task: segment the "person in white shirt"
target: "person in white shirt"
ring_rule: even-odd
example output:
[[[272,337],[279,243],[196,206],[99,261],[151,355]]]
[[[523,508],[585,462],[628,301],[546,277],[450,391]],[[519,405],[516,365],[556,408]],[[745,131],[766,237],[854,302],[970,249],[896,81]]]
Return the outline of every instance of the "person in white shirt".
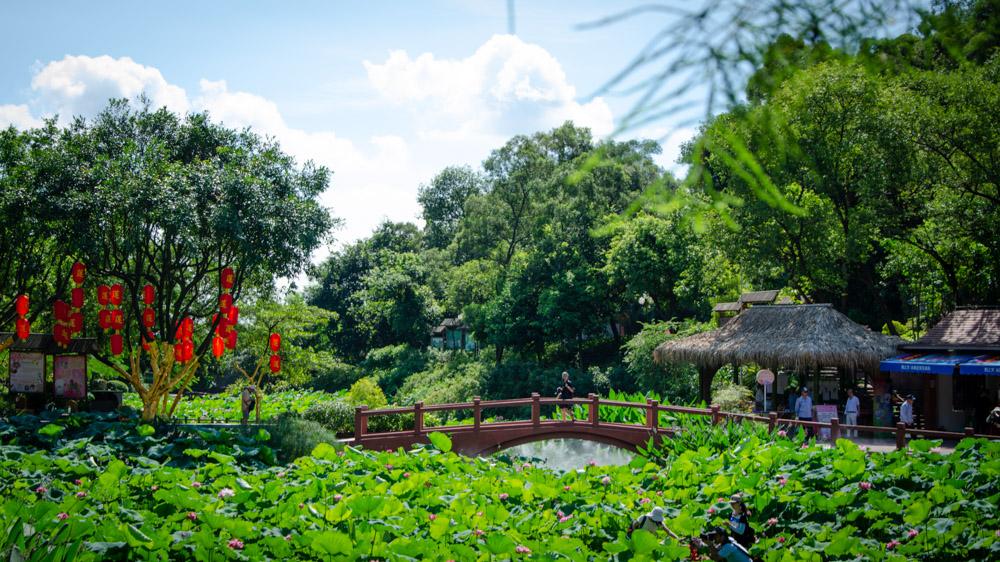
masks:
[[[860,401],[854,394],[853,389],[847,389],[847,398],[844,410],[845,416],[845,421],[846,425],[857,425],[860,406]],[[846,431],[846,436],[851,437],[857,437],[858,433],[857,430],[849,430]]]
[[[913,407],[914,395],[907,395],[904,403],[900,405],[899,413],[900,419],[907,427],[912,427],[914,423],[913,412]]]
[[[802,387],[800,396],[796,399],[795,406],[795,412],[798,419],[802,421],[813,421],[813,404],[807,388]],[[813,428],[810,426],[806,428],[807,432],[807,438],[813,436],[814,432]]]

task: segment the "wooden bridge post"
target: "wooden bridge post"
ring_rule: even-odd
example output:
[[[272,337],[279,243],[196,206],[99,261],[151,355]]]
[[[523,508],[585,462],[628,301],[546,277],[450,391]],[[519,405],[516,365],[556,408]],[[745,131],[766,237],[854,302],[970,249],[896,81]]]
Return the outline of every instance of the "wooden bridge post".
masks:
[[[718,425],[721,421],[720,409],[718,405],[714,404],[710,406],[711,413],[712,425]]]
[[[898,422],[896,425],[896,446],[897,450],[905,449],[906,444],[906,425],[902,422]]]
[[[421,435],[424,430],[424,420],[423,401],[414,403],[414,435]]]
[[[840,438],[840,426],[838,418],[833,418],[830,420],[831,432],[831,439],[834,443],[835,441]]]
[[[658,427],[658,401],[656,400],[647,399],[647,426],[655,432]]]
[[[598,424],[599,411],[598,408],[598,401],[599,399],[597,395],[593,393],[589,393],[587,397],[590,402],[588,406],[588,423],[593,426],[597,426]]]
[[[965,427],[964,430],[964,437],[974,437],[975,433],[975,432],[974,428],[970,427]]]
[[[355,439],[360,440],[367,432],[368,419],[365,413],[367,406],[362,405],[355,408]]]
[[[540,426],[540,393],[532,393],[531,396],[532,401],[531,408],[531,417],[532,425],[536,428]]]
[[[474,429],[474,431],[479,431],[481,424],[482,416],[481,399],[478,395],[473,398]]]
[[[776,412],[768,412],[768,426],[769,432],[774,432],[777,426],[777,422],[778,416]]]

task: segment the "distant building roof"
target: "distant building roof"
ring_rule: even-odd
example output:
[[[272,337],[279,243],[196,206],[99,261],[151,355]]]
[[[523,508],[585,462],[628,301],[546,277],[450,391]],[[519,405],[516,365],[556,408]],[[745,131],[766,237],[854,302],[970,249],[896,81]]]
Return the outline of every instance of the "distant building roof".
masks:
[[[741,304],[738,302],[722,302],[716,304],[713,308],[713,312],[739,312],[741,309]]]
[[[461,318],[445,318],[439,325],[432,329],[431,334],[435,336],[443,335],[448,329],[460,329],[465,327],[464,323]]]
[[[35,333],[31,333],[26,341],[15,340],[10,349],[16,351],[32,351],[50,354],[93,353],[98,350],[96,338],[73,338],[67,347],[63,348],[57,345],[51,334]],[[15,334],[8,332],[0,332],[0,342]]]
[[[770,304],[774,302],[779,292],[778,290],[767,290],[763,291],[757,291],[744,293],[739,297],[739,302],[745,304]]]
[[[902,349],[958,349],[973,350],[980,349],[989,351],[1000,350],[1000,308],[968,308],[956,310],[946,316],[917,341],[901,346]]]

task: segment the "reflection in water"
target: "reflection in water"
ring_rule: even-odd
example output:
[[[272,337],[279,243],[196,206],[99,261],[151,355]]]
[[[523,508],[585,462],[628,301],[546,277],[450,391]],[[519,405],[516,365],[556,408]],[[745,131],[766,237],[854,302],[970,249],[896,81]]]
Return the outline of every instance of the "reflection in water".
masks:
[[[629,463],[634,456],[631,452],[611,445],[578,439],[563,439],[559,438],[533,442],[509,448],[500,454],[534,459],[549,468],[562,471],[573,470],[586,467],[589,462],[594,461],[599,465],[623,465]]]

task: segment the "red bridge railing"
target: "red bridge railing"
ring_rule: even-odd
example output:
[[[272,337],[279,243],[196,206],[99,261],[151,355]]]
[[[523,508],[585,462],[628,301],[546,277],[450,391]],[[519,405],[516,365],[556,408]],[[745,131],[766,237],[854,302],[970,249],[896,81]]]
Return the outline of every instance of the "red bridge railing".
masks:
[[[710,416],[713,426],[732,420],[765,423],[772,432],[780,426],[829,429],[832,441],[838,439],[845,430],[885,433],[894,432],[897,450],[905,447],[907,435],[936,439],[955,440],[973,437],[977,438],[1000,439],[1000,436],[976,434],[972,428],[966,427],[962,433],[908,428],[901,422],[894,427],[854,425],[842,425],[837,418],[824,422],[779,419],[776,412],[770,412],[767,416],[723,411],[716,405],[706,408],[685,407],[659,404],[655,399],[642,403],[607,400],[590,393],[587,398],[563,399],[543,397],[534,392],[530,398],[482,401],[478,396],[470,402],[425,405],[422,401],[410,407],[373,409],[362,406],[355,408],[355,442],[363,442],[366,436],[401,432],[370,432],[369,419],[373,417],[411,414],[415,417],[413,429],[404,431],[418,436],[426,433],[425,416],[426,412],[440,412],[472,410],[472,424],[449,425],[429,428],[434,431],[463,430],[500,427],[510,424],[515,420],[483,423],[483,409],[530,407],[530,423],[537,428],[543,423],[541,412],[542,406],[553,405],[560,407],[585,406],[587,410],[587,420],[580,422],[596,428],[604,424],[620,427],[624,425],[655,432],[659,430],[659,413],[665,413]],[[626,424],[600,421],[599,410],[601,406],[639,409],[645,411],[645,424]],[[528,420],[516,420],[522,424]]]

